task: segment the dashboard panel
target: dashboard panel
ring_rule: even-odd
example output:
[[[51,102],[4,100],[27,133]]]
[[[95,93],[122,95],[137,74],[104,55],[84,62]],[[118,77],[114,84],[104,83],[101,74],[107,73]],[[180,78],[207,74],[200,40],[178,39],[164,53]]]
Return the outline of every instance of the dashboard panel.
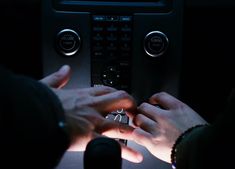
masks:
[[[56,0],[52,1],[44,0],[42,6],[42,46],[43,68],[44,76],[58,69],[62,64],[70,64],[73,70],[72,77],[66,88],[77,88],[104,85],[127,91],[140,103],[148,99],[154,93],[160,91],[166,91],[176,96],[178,95],[181,66],[182,52],[183,1],[179,0],[139,1],[84,1]],[[166,168],[172,167],[171,166],[159,160],[152,160],[155,158],[151,154],[141,147],[130,141],[121,140],[129,146],[139,150],[144,154],[144,162],[140,164],[135,164],[125,161],[123,163],[123,168],[152,168],[157,165]],[[115,112],[111,112],[107,118],[125,123],[129,123],[128,118],[122,110],[118,110]],[[78,168],[82,166],[82,153],[77,153],[67,152],[67,153],[58,168],[67,168],[69,164],[67,157],[72,156],[72,154],[80,156],[77,165]]]

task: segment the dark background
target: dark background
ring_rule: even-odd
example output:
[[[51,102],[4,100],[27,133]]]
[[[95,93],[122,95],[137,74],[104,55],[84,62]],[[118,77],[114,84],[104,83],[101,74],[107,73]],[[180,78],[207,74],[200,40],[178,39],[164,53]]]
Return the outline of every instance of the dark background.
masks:
[[[222,111],[227,98],[232,87],[234,87],[234,81],[235,63],[233,58],[235,57],[235,28],[234,24],[235,16],[235,1],[229,0],[212,1],[204,0],[188,0],[185,2],[184,21],[184,28],[183,61],[180,94],[180,99],[188,104],[210,122],[215,118],[218,113]],[[9,1],[5,0],[0,2],[0,49],[1,53],[0,58],[0,63],[11,70],[17,73],[27,75],[39,80],[42,76],[41,43],[41,32],[40,15],[41,11],[40,0],[33,0]]]

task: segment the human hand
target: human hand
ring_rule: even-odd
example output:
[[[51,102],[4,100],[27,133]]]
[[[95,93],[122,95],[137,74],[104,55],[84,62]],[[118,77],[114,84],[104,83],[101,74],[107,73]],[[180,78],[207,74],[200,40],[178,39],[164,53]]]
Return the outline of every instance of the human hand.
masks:
[[[41,82],[49,86],[59,98],[65,111],[66,120],[68,125],[68,129],[71,136],[72,144],[68,151],[84,151],[88,142],[92,139],[96,137],[100,137],[102,134],[107,133],[111,134],[115,138],[125,139],[129,134],[130,136],[134,129],[133,127],[106,119],[105,117],[108,113],[119,109],[123,109],[128,111],[132,111],[137,108],[134,99],[124,91],[119,91],[113,88],[105,86],[85,88],[83,89],[61,89],[68,81],[70,73],[70,67],[64,65],[59,71],[52,74],[48,76],[41,80]],[[122,157],[130,161],[135,162],[141,162],[143,158],[141,154],[132,149],[125,146],[126,145],[121,145],[122,149]]]
[[[71,73],[71,69],[70,66],[66,65],[63,65],[59,70],[47,76],[40,80],[40,82],[46,85],[51,88],[59,89],[65,86],[68,82],[70,78]]]
[[[80,89],[63,90],[59,89],[56,93],[60,99],[66,113],[67,120],[70,125],[70,129],[73,143],[69,150],[72,151],[83,151],[90,140],[96,137],[98,137],[105,133],[108,133],[114,137],[120,139],[124,139],[131,134],[134,128],[130,126],[109,120],[105,118],[109,112],[112,112],[118,109],[123,109],[127,111],[133,111],[136,106],[134,101],[132,97],[123,91],[119,91],[113,88],[105,86],[101,86],[99,87],[95,87]],[[129,148],[122,144],[122,157],[130,161],[134,162],[138,162],[142,161],[142,155],[135,151]]]
[[[138,114],[134,115],[129,113],[129,116],[133,119],[133,123],[138,127],[132,132],[132,136],[128,138],[133,140],[137,143],[146,147],[153,155],[162,160],[166,162],[170,163],[170,158],[171,152],[173,145],[178,137],[185,131],[190,128],[196,125],[207,124],[207,122],[188,106],[182,102],[170,95],[164,92],[162,92],[153,95],[150,99],[150,104],[146,103],[142,103],[138,108]],[[164,108],[162,109],[158,107],[153,105],[157,104]]]

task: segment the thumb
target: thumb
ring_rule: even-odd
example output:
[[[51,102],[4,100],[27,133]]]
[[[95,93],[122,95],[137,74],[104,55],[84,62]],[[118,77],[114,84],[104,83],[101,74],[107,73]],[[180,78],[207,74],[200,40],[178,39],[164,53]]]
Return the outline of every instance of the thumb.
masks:
[[[47,76],[40,80],[40,82],[42,82],[44,84],[54,88],[61,88],[66,85],[69,80],[71,72],[71,70],[70,66],[66,65],[65,65],[61,67],[58,71],[51,74]]]

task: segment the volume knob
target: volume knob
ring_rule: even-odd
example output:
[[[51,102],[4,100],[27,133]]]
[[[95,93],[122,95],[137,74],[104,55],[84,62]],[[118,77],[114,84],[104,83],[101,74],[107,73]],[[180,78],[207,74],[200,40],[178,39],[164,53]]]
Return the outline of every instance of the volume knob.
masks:
[[[56,43],[57,48],[58,52],[65,56],[71,56],[75,54],[80,49],[81,43],[81,39],[78,33],[73,30],[69,29],[63,29],[57,34]]]
[[[152,31],[145,36],[144,41],[144,50],[146,54],[150,56],[155,58],[156,57],[162,56],[167,50],[169,43],[169,41],[167,37],[163,32],[157,31]]]

